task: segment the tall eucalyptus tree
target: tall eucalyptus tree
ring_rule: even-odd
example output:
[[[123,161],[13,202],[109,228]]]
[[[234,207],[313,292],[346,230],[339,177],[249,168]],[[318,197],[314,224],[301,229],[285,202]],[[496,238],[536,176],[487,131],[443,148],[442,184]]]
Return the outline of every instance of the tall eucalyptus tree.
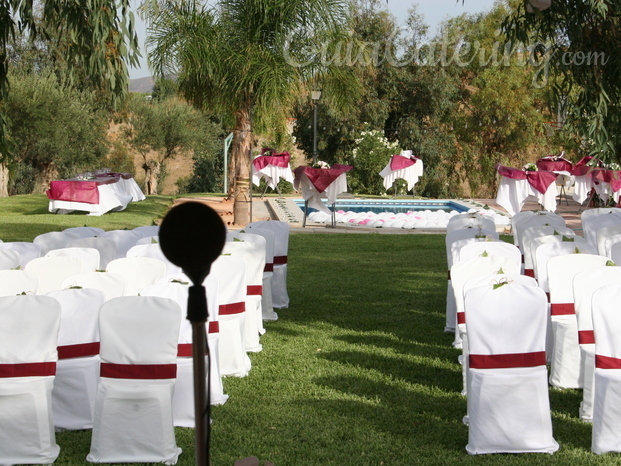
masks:
[[[3,104],[10,90],[8,85],[9,49],[19,35],[24,35],[30,40],[53,37],[63,58],[68,80],[75,83],[88,79],[93,89],[104,89],[109,92],[114,101],[122,100],[128,92],[128,65],[137,65],[139,56],[137,36],[134,30],[133,16],[129,9],[131,0],[76,0],[71,2],[62,0],[43,0],[39,3],[34,0],[11,0],[0,3],[0,196],[6,195],[6,184],[8,173],[6,162],[10,158],[11,150],[10,138],[7,134],[7,119]]]
[[[341,0],[220,0],[211,6],[198,0],[161,0],[144,5],[150,21],[147,44],[150,62],[158,75],[177,75],[181,92],[195,105],[218,113],[234,131],[229,176],[232,186],[229,193],[234,199],[234,222],[242,225],[249,222],[250,200],[249,191],[251,154],[254,134],[284,131],[294,103],[302,95],[308,95],[309,87],[322,86],[323,96],[339,107],[356,104],[350,98],[356,86],[352,85],[351,70],[343,66],[344,41],[348,38],[346,34],[346,3]]]

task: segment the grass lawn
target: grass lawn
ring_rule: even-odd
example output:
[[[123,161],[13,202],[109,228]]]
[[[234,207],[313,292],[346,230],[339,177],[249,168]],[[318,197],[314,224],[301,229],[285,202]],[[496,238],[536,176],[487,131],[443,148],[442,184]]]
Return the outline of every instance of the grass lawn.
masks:
[[[224,378],[225,392],[231,396],[226,405],[212,407],[212,464],[232,466],[235,460],[251,455],[274,462],[276,466],[329,465],[494,464],[620,464],[619,454],[599,456],[590,453],[591,427],[578,419],[581,390],[550,391],[555,438],[562,447],[554,454],[468,456],[465,451],[468,430],[461,420],[467,403],[461,395],[461,369],[457,362],[459,351],[451,348],[453,336],[443,333],[446,286],[444,235],[312,234],[291,234],[289,256],[289,282],[290,308],[278,311],[280,320],[265,323],[267,332],[261,339],[264,350],[250,355],[254,367],[246,378]],[[140,221],[148,225],[159,215],[160,197],[153,200],[156,205],[144,204],[144,211],[107,214],[102,217],[52,216],[37,206],[42,199],[33,198],[31,210],[26,210],[21,223],[8,215],[4,199],[0,199],[0,240],[25,240],[20,231],[34,232],[47,225],[48,229],[75,217],[78,225],[100,226],[105,229],[117,228],[117,223]],[[89,449],[90,431],[57,433],[57,441],[62,448],[57,465],[83,465]],[[194,465],[194,430],[177,428],[177,440],[183,451],[178,464]],[[26,226],[30,217],[37,226]],[[162,206],[169,198],[161,197]],[[150,219],[145,211],[153,211]]]

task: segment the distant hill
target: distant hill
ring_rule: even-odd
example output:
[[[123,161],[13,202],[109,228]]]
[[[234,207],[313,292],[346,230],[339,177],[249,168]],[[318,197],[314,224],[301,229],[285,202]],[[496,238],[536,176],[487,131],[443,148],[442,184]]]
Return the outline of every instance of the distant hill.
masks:
[[[154,83],[153,77],[143,77],[145,78],[131,79],[129,82],[129,91],[139,93],[150,93],[153,91]]]

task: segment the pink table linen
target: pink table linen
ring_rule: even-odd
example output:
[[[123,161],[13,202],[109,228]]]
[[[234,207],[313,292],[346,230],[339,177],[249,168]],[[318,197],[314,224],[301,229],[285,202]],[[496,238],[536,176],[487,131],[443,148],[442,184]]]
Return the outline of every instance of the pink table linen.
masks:
[[[129,202],[144,200],[145,197],[130,173],[108,173],[97,175],[91,180],[82,180],[74,179],[54,181],[50,182],[50,188],[46,193],[50,200],[48,210],[54,213],[66,213],[76,210],[89,212],[87,215],[98,216],[112,210],[117,211],[125,209]]]
[[[393,184],[396,179],[404,179],[407,183],[408,191],[412,190],[422,174],[423,174],[423,163],[421,159],[412,156],[410,151],[403,151],[401,154],[393,155],[390,160],[390,161],[379,174],[384,178],[383,183],[384,189],[389,189]]]
[[[266,182],[270,188],[275,189],[278,182],[281,178],[289,182],[293,183],[294,179],[290,166],[290,155],[288,152],[278,153],[271,153],[271,155],[265,155],[269,149],[264,148],[261,155],[254,158],[252,162],[252,174],[253,184],[259,186],[261,178],[265,178]]]
[[[528,198],[534,198],[543,206],[545,210],[552,212],[556,211],[556,197],[557,193],[555,184],[556,174],[544,171],[526,171],[508,167],[497,165],[497,172],[502,176],[501,181],[498,191],[496,202],[504,208],[512,216],[520,211]]]
[[[328,199],[328,204],[334,204],[339,194],[347,192],[346,173],[352,169],[352,166],[338,164],[334,164],[331,168],[327,169],[323,168],[314,168],[306,166],[297,167],[294,171],[295,176],[294,187],[297,191],[301,191],[304,199],[308,202],[308,206],[329,215],[332,213],[323,202],[321,198],[323,193]]]

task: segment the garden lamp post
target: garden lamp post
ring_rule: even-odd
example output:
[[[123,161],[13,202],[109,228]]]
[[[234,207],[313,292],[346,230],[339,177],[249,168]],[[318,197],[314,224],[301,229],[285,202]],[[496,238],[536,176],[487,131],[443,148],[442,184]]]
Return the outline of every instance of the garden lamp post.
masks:
[[[317,165],[317,105],[319,100],[321,96],[321,90],[312,90],[311,93],[311,98],[313,102],[314,106],[314,122],[313,143],[313,165]]]

